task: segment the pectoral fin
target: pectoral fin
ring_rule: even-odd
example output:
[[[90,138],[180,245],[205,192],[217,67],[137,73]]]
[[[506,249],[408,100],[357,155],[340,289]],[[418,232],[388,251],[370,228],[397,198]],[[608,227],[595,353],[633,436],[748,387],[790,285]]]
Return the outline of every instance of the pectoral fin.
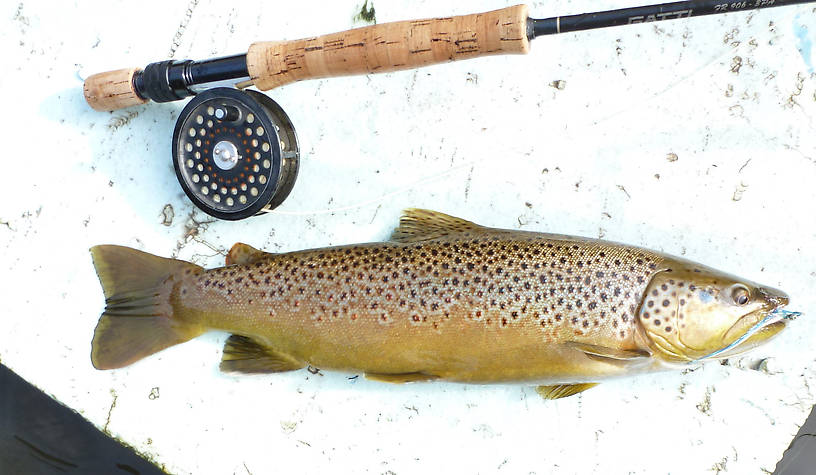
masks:
[[[570,384],[546,386],[538,386],[535,391],[544,398],[553,400],[568,397],[582,392],[598,385],[600,383],[582,383],[578,384]]]
[[[221,371],[228,372],[259,373],[270,373],[290,371],[306,367],[305,363],[299,361],[292,357],[265,346],[250,338],[232,334],[225,345],[220,366]]]
[[[593,359],[619,365],[638,365],[647,362],[651,356],[649,352],[638,350],[628,350],[612,348],[603,346],[584,343],[570,342],[568,345],[584,353],[589,357]]]
[[[225,259],[225,263],[227,266],[232,265],[247,265],[253,263],[259,259],[264,257],[267,253],[256,249],[246,244],[240,242],[235,244],[234,244],[228,253]]]
[[[430,381],[438,379],[438,376],[419,372],[415,372],[411,373],[397,373],[393,374],[383,373],[365,373],[366,378],[370,380],[391,383],[404,383],[426,381]]]

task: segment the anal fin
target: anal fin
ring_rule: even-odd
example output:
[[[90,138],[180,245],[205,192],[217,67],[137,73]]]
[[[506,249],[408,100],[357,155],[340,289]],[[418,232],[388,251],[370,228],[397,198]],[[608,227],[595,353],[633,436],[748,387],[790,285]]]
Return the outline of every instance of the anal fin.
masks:
[[[307,365],[303,362],[299,361],[292,357],[260,344],[256,341],[248,337],[232,334],[225,344],[220,369],[225,372],[262,373],[270,373],[290,371],[300,369]]]
[[[365,377],[370,380],[391,383],[405,383],[438,380],[439,376],[418,372],[412,372],[410,373],[365,373]]]
[[[228,253],[225,259],[225,265],[246,265],[254,263],[268,254],[241,242],[234,244]]]
[[[535,391],[544,398],[553,400],[571,396],[580,393],[598,385],[600,383],[581,383],[577,384],[568,384],[545,386],[538,386]]]

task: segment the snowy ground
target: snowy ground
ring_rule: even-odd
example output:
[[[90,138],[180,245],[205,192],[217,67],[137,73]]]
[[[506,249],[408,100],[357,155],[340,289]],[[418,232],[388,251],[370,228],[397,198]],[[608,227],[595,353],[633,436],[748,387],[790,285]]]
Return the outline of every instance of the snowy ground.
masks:
[[[816,167],[816,9],[808,5],[553,36],[534,40],[529,56],[487,58],[399,73],[304,82],[270,92],[293,119],[303,148],[300,178],[290,198],[273,214],[237,222],[214,222],[191,206],[175,179],[169,153],[172,129],[183,103],[152,104],[110,114],[91,111],[81,96],[82,80],[91,73],[175,57],[199,59],[243,52],[253,40],[297,38],[359,26],[360,1],[294,2],[143,1],[54,2],[25,0],[0,6],[4,69],[0,81],[4,102],[0,244],[3,272],[0,362],[173,473],[555,473],[765,473],[771,471],[816,401],[815,319]],[[529,387],[440,384],[386,385],[333,373],[297,372],[266,376],[226,376],[217,371],[224,334],[212,333],[121,370],[98,372],[89,364],[90,339],[104,300],[87,249],[99,243],[121,244],[214,267],[223,265],[224,253],[237,239],[272,252],[385,239],[405,207],[432,208],[492,226],[606,238],[677,254],[786,290],[792,297],[790,308],[807,312],[781,337],[739,362],[609,383],[567,400],[544,401]],[[502,1],[375,1],[377,22],[485,11],[508,5]],[[633,5],[625,0],[554,0],[531,4],[531,15],[542,17]]]

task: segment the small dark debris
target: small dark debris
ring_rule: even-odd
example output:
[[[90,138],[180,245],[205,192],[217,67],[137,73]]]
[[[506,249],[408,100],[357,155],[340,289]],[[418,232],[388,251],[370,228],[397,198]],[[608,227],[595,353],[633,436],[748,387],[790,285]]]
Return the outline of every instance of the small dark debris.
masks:
[[[566,87],[566,81],[564,80],[555,80],[548,84],[550,86],[558,90],[564,90]]]
[[[162,213],[162,220],[161,224],[167,226],[171,226],[174,218],[174,210],[171,204],[166,204],[163,209],[161,215]]]
[[[370,1],[366,0],[358,13],[352,18],[356,21],[362,21],[367,23],[376,24],[376,16],[373,1],[369,7],[369,2]]]

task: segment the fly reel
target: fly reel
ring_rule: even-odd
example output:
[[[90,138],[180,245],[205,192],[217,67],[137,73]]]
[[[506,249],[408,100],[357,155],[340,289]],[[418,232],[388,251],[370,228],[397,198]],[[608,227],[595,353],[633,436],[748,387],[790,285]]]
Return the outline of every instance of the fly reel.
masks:
[[[293,188],[299,165],[299,149],[295,130],[289,118],[279,105],[266,95],[252,90],[242,91],[231,88],[213,88],[196,95],[182,111],[176,123],[172,146],[173,164],[179,183],[191,201],[205,213],[223,220],[240,220],[275,208],[281,204]]]

